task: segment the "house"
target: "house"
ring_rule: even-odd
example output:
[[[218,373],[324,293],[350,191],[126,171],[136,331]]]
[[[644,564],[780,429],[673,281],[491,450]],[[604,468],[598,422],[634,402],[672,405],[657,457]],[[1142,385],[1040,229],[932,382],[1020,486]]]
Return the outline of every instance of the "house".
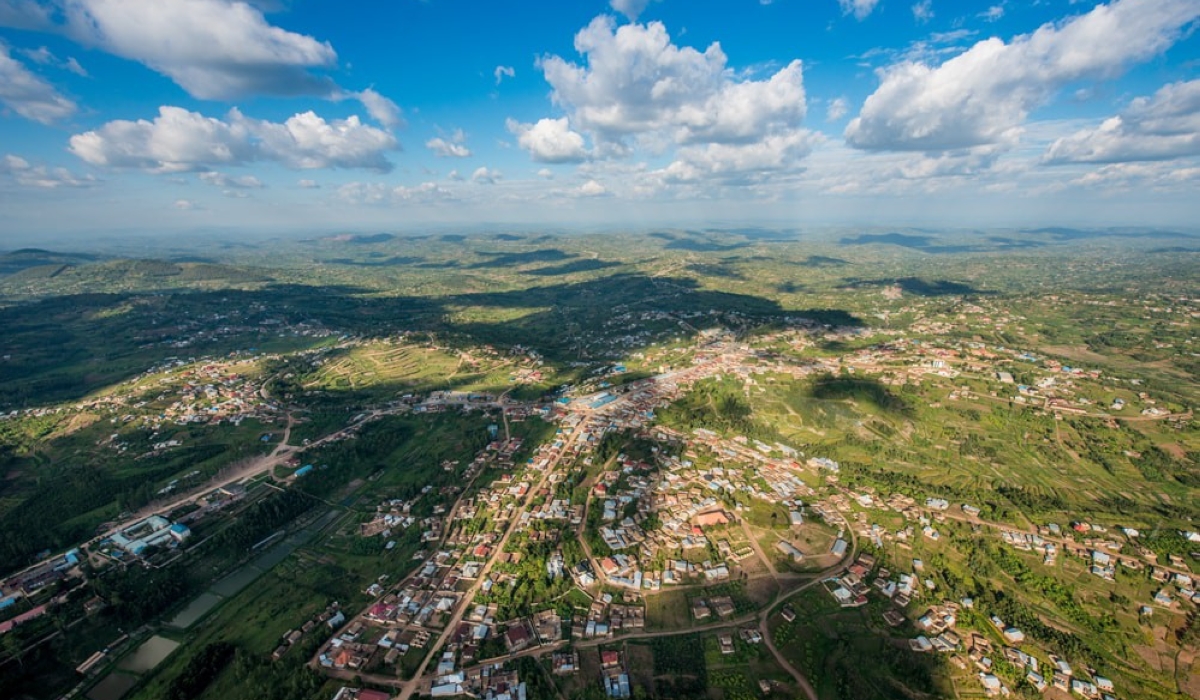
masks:
[[[1099,696],[1099,692],[1095,685],[1087,681],[1075,678],[1071,682],[1071,691],[1086,698],[1094,698]]]
[[[695,519],[696,524],[701,528],[705,528],[729,524],[729,519],[723,511],[719,510],[699,515]]]
[[[723,618],[732,616],[735,612],[735,607],[731,596],[721,596],[712,598],[708,601],[718,616]]]
[[[607,669],[619,667],[621,662],[619,652],[611,650],[601,651],[601,662],[602,668]]]
[[[775,546],[778,551],[791,558],[793,562],[798,563],[804,560],[804,554],[790,542],[781,539]]]
[[[631,695],[631,689],[628,676],[623,673],[612,676],[606,677],[605,682],[605,690],[608,697],[616,699],[629,698]]]
[[[1002,683],[995,675],[981,672],[979,675],[980,681],[984,688],[985,693],[989,696],[993,696],[1002,692]]]
[[[532,637],[529,631],[523,623],[519,623],[508,628],[505,634],[505,644],[509,653],[514,653],[522,650],[528,647],[532,641]]]
[[[557,675],[565,675],[575,673],[579,667],[579,660],[577,652],[571,652],[558,652],[554,653],[552,658],[553,664],[553,673]]]

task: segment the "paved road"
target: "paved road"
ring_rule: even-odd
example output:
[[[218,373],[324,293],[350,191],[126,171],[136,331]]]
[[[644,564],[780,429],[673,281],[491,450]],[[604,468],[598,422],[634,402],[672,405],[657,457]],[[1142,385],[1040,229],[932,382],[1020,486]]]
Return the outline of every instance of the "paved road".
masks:
[[[532,486],[521,506],[514,513],[502,537],[496,546],[472,587],[461,598],[456,611],[436,641],[430,645],[430,650],[410,681],[404,684],[403,689],[395,700],[408,700],[421,685],[426,670],[435,653],[443,646],[459,625],[470,603],[478,592],[483,582],[503,551],[529,505],[543,487],[551,474],[584,431],[586,420],[578,425],[556,456],[546,467],[537,484]]]

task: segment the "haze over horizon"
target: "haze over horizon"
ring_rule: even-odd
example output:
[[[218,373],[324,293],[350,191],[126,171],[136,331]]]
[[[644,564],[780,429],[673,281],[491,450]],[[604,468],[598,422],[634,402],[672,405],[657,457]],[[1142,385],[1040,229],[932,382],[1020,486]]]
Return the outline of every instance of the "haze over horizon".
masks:
[[[765,0],[734,3],[631,0],[585,3],[528,2],[513,7],[448,0],[356,3],[354,13],[337,4],[297,0],[0,0],[0,245],[71,233],[404,229],[415,226],[503,224],[635,227],[711,221],[779,224],[968,227],[1063,225],[1102,226],[1193,226],[1200,157],[1199,0],[1049,0],[1033,3],[926,0]]]

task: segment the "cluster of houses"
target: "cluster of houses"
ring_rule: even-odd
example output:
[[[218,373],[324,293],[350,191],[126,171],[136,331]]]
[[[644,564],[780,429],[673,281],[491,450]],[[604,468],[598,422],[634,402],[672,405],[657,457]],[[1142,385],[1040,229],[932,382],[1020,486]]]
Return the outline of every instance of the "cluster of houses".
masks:
[[[615,699],[631,698],[632,690],[629,675],[625,660],[620,652],[616,650],[604,650],[600,652],[601,668],[601,681],[607,697]]]
[[[429,694],[436,697],[468,696],[493,700],[526,700],[527,696],[526,684],[521,680],[517,670],[508,668],[507,664],[502,663],[484,664],[462,669],[456,669],[452,656],[448,659],[444,656],[437,666],[435,679],[429,689]]]
[[[1025,636],[1017,630],[1007,628],[1000,619],[993,617],[992,624],[1002,632],[1006,645],[998,650],[986,636],[973,631],[964,642],[967,649],[967,659],[974,665],[985,694],[989,697],[1010,696],[1013,692],[996,673],[998,656],[1020,675],[1038,691],[1044,693],[1052,687],[1063,692],[1069,692],[1090,700],[1116,700],[1114,681],[1098,674],[1080,674],[1065,660],[1053,654],[1048,654],[1048,660],[1044,661],[1020,648]],[[967,662],[959,657],[953,657],[959,668],[967,668]]]
[[[734,616],[736,609],[732,596],[714,596],[706,598],[699,597],[691,599],[690,604],[691,615],[696,620],[705,620],[713,616],[719,619],[728,619]]]
[[[525,687],[501,667],[476,665],[484,642],[502,636],[507,650],[515,652],[533,645],[558,643],[563,625],[553,612],[526,620],[496,621],[496,605],[474,603],[464,592],[473,588],[486,595],[496,586],[508,585],[513,574],[490,570],[490,565],[519,562],[520,552],[497,550],[505,525],[511,525],[519,506],[527,500],[535,481],[558,458],[567,437],[540,447],[525,464],[514,464],[513,457],[522,444],[519,439],[492,441],[476,456],[466,471],[465,479],[468,484],[486,470],[499,471],[501,475],[472,495],[461,498],[452,511],[435,505],[433,517],[414,518],[411,512],[424,493],[411,500],[389,500],[378,505],[375,516],[359,534],[366,536],[389,536],[393,528],[422,527],[422,540],[430,545],[430,551],[415,555],[421,562],[414,573],[392,587],[374,586],[369,591],[374,601],[329,640],[319,653],[320,665],[336,670],[391,669],[394,673],[402,659],[414,649],[423,654],[434,641],[446,638],[431,690],[437,695],[488,693],[495,697],[523,697]],[[556,560],[561,575],[565,575],[561,556],[551,558],[550,568]],[[531,529],[527,536],[540,539],[545,532]],[[527,525],[532,517],[528,510],[521,515]],[[589,430],[586,420],[578,425],[580,430]],[[486,519],[488,527],[474,526]],[[450,487],[456,494],[462,487]]]
[[[582,639],[608,638],[622,631],[637,631],[645,628],[645,608],[638,594],[625,593],[621,604],[616,602],[611,593],[603,593],[595,598],[585,614],[578,614],[572,619],[571,634],[573,638]]]
[[[280,642],[272,654],[272,660],[278,660],[285,655],[307,635],[323,624],[334,630],[345,621],[345,616],[341,613],[339,604],[335,601],[329,605],[322,611],[312,618],[308,620],[299,627],[288,631],[281,636]]]

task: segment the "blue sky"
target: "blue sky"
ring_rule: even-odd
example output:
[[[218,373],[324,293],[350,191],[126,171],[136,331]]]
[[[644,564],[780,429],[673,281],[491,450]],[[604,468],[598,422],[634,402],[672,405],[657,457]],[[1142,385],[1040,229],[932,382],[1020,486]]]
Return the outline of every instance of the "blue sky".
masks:
[[[1034,2],[949,0],[620,0],[574,3],[419,0],[0,0],[0,238],[97,232],[392,230],[432,224],[513,224],[617,227],[709,223],[979,227],[1034,225],[1194,225],[1200,168],[1200,0],[1039,0]]]

